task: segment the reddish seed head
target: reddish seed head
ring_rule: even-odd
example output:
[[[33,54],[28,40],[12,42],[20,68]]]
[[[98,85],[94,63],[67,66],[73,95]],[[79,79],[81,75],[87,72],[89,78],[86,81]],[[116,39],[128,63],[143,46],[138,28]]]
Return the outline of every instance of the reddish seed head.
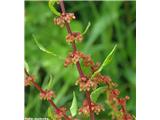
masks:
[[[83,114],[87,116],[89,115],[90,111],[88,101],[86,99],[83,101],[83,105],[79,110],[79,114]],[[92,102],[91,103],[91,110],[97,114],[98,114],[102,111],[104,111],[104,109],[102,105],[96,104]]]
[[[71,43],[75,41],[76,39],[79,43],[80,42],[83,40],[83,36],[78,32],[72,32],[74,33],[69,33],[66,37],[66,41],[67,43]]]
[[[74,51],[76,52],[69,53],[69,54],[66,59],[64,65],[66,67],[70,64],[75,64],[80,60],[81,56],[82,53],[79,51]]]
[[[64,107],[60,107],[60,108],[55,110],[56,114],[56,120],[63,120],[61,119],[65,116],[62,115],[66,113],[66,108]]]
[[[60,17],[54,19],[54,24],[59,25],[61,27],[63,27],[65,24],[65,22],[70,23],[71,20],[74,19],[75,19],[74,13],[62,13]]]
[[[125,96],[125,99],[128,100],[131,98],[129,96]]]
[[[28,86],[32,84],[32,80],[33,82],[34,80],[33,76],[27,76],[25,79],[25,86]]]
[[[45,92],[41,93],[40,94],[40,99],[46,100],[50,100],[53,96],[55,98],[56,97],[54,92],[50,90],[46,90]]]
[[[119,98],[118,101],[119,104],[124,107],[126,106],[126,100],[123,98]]]
[[[115,89],[111,91],[111,94],[116,97],[120,94],[120,91],[117,89]]]
[[[92,72],[93,72],[97,71],[100,65],[100,63],[95,63],[97,64],[93,64],[91,67]]]
[[[79,83],[80,91],[84,90],[82,91],[87,91],[85,90],[90,91],[92,89],[98,88],[97,87],[98,83],[95,81],[91,80],[87,78],[86,79],[82,78],[83,79],[79,78],[78,78],[76,82],[76,85],[78,85]],[[85,81],[84,82],[84,80],[85,80]]]

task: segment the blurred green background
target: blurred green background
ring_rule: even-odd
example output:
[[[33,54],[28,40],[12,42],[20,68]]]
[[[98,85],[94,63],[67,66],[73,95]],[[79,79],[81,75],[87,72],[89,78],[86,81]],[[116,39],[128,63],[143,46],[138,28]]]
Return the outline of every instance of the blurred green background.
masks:
[[[90,20],[91,26],[86,34],[85,34],[83,42],[77,45],[78,49],[82,51],[87,54],[90,54],[95,62],[103,62],[106,56],[111,50],[115,44],[118,44],[118,48],[110,65],[105,68],[102,73],[110,76],[113,80],[119,84],[118,88],[119,88],[121,92],[121,96],[129,95],[130,99],[127,103],[127,107],[130,113],[135,115],[136,109],[136,2],[134,1],[65,1],[66,11],[75,13],[77,19],[71,22],[71,27],[73,31],[78,31],[83,32],[87,25]],[[45,53],[39,50],[34,41],[32,35],[34,34],[39,42],[46,48],[60,56],[65,58],[68,52],[72,50],[70,45],[66,44],[65,37],[67,33],[65,28],[61,28],[53,24],[53,18],[55,17],[51,12],[48,7],[48,2],[40,1],[25,1],[25,59],[28,63],[30,68],[30,72],[36,77],[36,81],[40,85],[45,89],[48,85],[50,76],[54,77],[51,83],[51,88],[56,92],[57,98],[54,100],[58,106],[64,105],[69,108],[71,104],[72,100],[72,94],[73,90],[75,91],[77,96],[78,102],[78,106],[80,107],[85,96],[84,92],[79,92],[78,87],[74,85],[75,82],[78,77],[78,74],[74,65],[67,68],[63,68],[64,61],[52,56]],[[50,104],[46,101],[41,101],[39,98],[39,92],[33,86],[25,88],[25,117],[47,117],[47,110]],[[103,95],[99,98],[98,102],[104,104],[106,109],[106,111],[101,113],[99,116],[95,116],[97,120],[108,120],[109,108],[104,103],[105,99]],[[59,9],[58,4],[56,9]]]

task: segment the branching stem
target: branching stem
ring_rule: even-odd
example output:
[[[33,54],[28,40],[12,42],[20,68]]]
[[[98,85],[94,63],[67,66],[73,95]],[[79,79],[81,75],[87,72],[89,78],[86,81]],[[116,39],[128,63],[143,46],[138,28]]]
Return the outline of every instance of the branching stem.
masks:
[[[60,110],[62,109],[59,109],[51,99],[46,100],[48,101],[55,110],[60,112],[62,113],[65,120],[72,120],[62,111]],[[33,85],[36,89],[40,91],[40,93],[46,93],[46,91],[41,88],[33,79],[32,81],[31,81]],[[28,72],[27,72],[25,68],[25,74],[26,76],[30,76]]]

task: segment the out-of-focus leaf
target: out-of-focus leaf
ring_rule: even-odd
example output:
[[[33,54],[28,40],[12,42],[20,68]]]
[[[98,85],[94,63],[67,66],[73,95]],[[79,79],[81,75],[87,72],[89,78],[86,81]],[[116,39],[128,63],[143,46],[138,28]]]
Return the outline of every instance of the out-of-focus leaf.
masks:
[[[54,14],[58,16],[60,16],[60,13],[56,10],[54,6],[55,2],[59,1],[57,0],[49,0],[48,4],[50,9],[52,12]]]
[[[74,91],[73,93],[73,97],[72,104],[70,108],[71,113],[73,117],[77,114],[77,109],[78,109],[76,96]]]
[[[48,87],[46,88],[51,89],[52,88],[53,82],[53,77],[54,76],[50,75],[49,84],[48,82]]]
[[[106,87],[100,87],[93,91],[90,96],[91,96],[91,100],[94,102],[96,102],[102,92],[103,93],[106,89],[108,87],[104,86]]]
[[[92,78],[98,73],[100,73],[103,68],[110,63],[113,57],[115,50],[117,46],[118,45],[115,45],[111,52],[110,52],[102,64],[99,69],[95,72],[94,73],[91,77]]]
[[[65,59],[63,57],[59,56],[56,54],[48,50],[41,45],[37,40],[34,34],[33,37],[33,38],[36,44],[40,50],[46,53],[59,58],[60,59]]]
[[[57,55],[43,47],[37,40],[35,36],[33,35],[34,40],[36,44],[39,48],[40,50],[48,54],[55,56],[57,56]]]
[[[27,62],[25,60],[25,68],[27,72],[28,74],[29,72],[29,66]]]
[[[82,34],[82,35],[86,34],[86,33],[88,30],[91,24],[89,21],[88,24],[86,28]]]

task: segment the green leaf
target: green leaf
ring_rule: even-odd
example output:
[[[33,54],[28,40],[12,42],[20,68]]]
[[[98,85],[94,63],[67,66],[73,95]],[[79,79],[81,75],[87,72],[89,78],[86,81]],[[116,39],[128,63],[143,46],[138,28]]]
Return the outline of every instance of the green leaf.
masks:
[[[106,89],[108,87],[104,86],[106,87],[100,87],[93,91],[90,96],[92,101],[95,102],[96,102],[102,92],[103,93]]]
[[[88,30],[91,24],[91,22],[88,22],[88,24],[85,30],[82,34],[82,35],[86,34],[86,33]]]
[[[102,64],[99,69],[95,72],[94,73],[91,77],[91,80],[96,74],[101,72],[103,68],[109,64],[110,64],[110,63],[112,60],[115,50],[117,46],[118,45],[115,45],[111,52],[110,52]]]
[[[63,57],[59,56],[56,54],[48,50],[41,45],[37,40],[34,34],[33,37],[33,38],[36,44],[40,50],[46,53],[59,58],[60,59],[65,59]]]
[[[59,1],[57,0],[49,0],[48,5],[53,14],[54,14],[58,16],[60,16],[60,13],[55,9],[54,5],[56,1]]]
[[[27,62],[25,60],[25,68],[27,72],[28,74],[29,72],[29,66]]]
[[[50,107],[49,107],[47,112],[48,114],[48,118],[52,120],[56,120],[56,119]]]
[[[53,76],[52,75],[48,76],[50,77],[47,89],[48,89],[48,90],[52,88],[53,82]]]
[[[74,91],[73,93],[73,98],[71,108],[70,106],[71,115],[74,117],[77,113],[78,106],[77,105],[77,101],[76,96]]]

